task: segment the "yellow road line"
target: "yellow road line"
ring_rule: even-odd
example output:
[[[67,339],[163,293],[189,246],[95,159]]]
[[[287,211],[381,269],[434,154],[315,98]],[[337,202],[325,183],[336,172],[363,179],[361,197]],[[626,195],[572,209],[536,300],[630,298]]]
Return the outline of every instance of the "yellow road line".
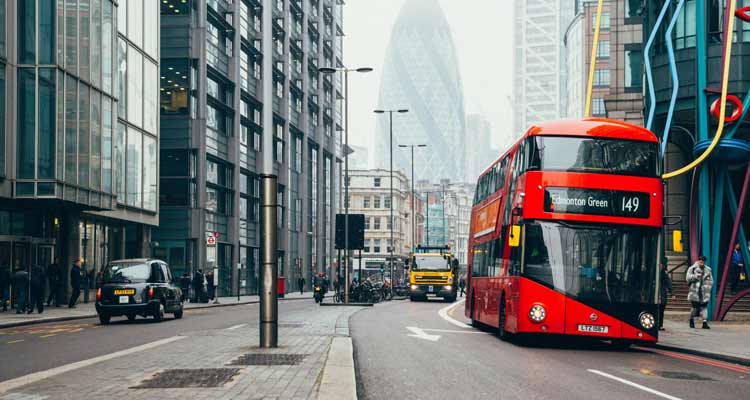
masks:
[[[7,342],[7,344],[12,344],[20,342],[21,342],[25,341],[22,339],[18,339],[20,340],[15,340]]]
[[[66,332],[69,333],[75,333],[83,331],[83,328],[79,328]]]
[[[46,335],[40,336],[40,338],[46,338],[56,336],[56,334],[50,334]]]

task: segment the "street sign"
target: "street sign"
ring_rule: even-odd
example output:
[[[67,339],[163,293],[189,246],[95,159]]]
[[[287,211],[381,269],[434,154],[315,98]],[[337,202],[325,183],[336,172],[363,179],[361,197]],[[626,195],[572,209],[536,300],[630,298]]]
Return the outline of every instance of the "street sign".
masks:
[[[216,238],[212,236],[208,236],[206,239],[206,244],[209,246],[215,246],[216,244]]]
[[[336,226],[335,249],[343,249],[346,247],[345,230],[345,223],[344,221],[348,219],[348,244],[349,250],[360,250],[364,249],[364,236],[365,218],[364,214],[349,214],[348,218],[343,214],[336,214]]]

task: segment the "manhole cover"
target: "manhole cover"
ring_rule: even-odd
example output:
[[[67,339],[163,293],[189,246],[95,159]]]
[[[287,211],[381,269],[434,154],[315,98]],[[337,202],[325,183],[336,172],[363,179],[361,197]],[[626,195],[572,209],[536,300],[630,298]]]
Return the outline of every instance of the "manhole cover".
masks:
[[[641,369],[640,372],[645,375],[654,376],[658,376],[664,378],[670,379],[685,380],[708,381],[712,381],[713,379],[689,372],[673,371],[663,371],[647,369]]]
[[[232,380],[239,372],[240,368],[213,368],[209,369],[168,369],[161,372],[133,387],[135,389],[160,389],[183,388],[199,388],[220,387]]]
[[[283,365],[297,365],[303,361],[307,355],[303,354],[264,354],[252,353],[250,354],[245,354],[232,361],[229,365],[249,366],[258,365],[264,366]]]

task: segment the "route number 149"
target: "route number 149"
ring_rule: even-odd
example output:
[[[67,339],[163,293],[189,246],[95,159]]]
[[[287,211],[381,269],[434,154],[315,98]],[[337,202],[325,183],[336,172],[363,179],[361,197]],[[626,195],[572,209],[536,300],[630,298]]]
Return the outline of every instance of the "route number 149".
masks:
[[[622,211],[624,212],[633,213],[637,213],[639,208],[639,198],[637,197],[623,197],[622,202]]]

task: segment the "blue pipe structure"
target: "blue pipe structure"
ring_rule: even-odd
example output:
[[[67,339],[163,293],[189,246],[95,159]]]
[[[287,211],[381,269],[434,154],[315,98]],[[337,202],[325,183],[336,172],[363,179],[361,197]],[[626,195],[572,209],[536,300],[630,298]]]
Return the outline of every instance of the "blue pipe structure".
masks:
[[[679,88],[679,79],[672,41],[672,33],[680,15],[685,2],[685,0],[680,0],[676,8],[665,35],[665,40],[668,56],[673,88],[671,97],[661,145],[661,156],[665,155],[675,107]],[[653,95],[653,84],[650,89]],[[665,1],[665,5],[669,3]],[[653,108],[651,112],[653,113]]]
[[[652,71],[649,54],[652,46],[665,15],[669,8],[670,3],[669,1],[665,1],[661,11],[654,26],[644,49],[644,59],[646,70],[646,74],[649,92],[649,100],[650,98],[649,110],[646,125],[647,129],[651,130],[656,106],[656,98]]]

